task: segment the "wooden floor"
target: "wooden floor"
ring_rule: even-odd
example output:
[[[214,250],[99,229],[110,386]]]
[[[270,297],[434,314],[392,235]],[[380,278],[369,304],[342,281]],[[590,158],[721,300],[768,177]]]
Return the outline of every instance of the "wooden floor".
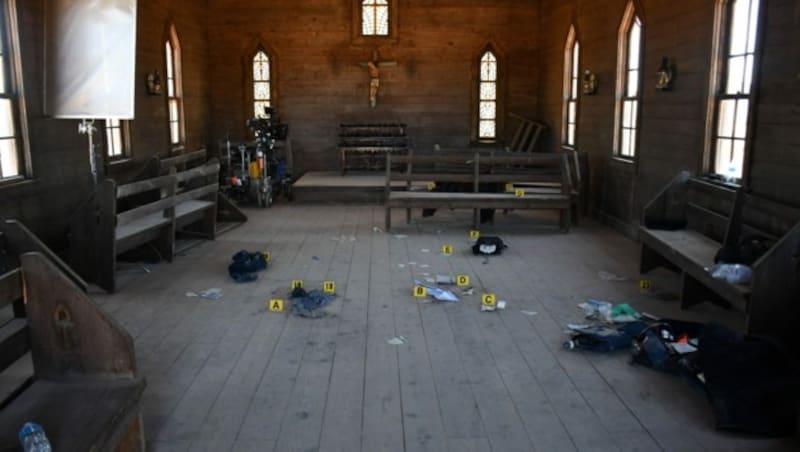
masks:
[[[444,451],[461,452],[661,450],[767,451],[798,450],[796,441],[756,439],[717,433],[708,402],[679,379],[628,363],[627,352],[605,355],[562,350],[564,323],[583,320],[576,304],[590,297],[627,303],[649,313],[701,320],[717,318],[736,323],[739,315],[702,304],[689,312],[677,311],[677,301],[663,301],[639,291],[637,269],[638,245],[602,226],[588,222],[566,234],[558,233],[551,219],[539,220],[527,213],[499,214],[495,226],[483,229],[484,234],[500,234],[510,247],[502,256],[486,259],[469,254],[468,226],[471,212],[443,212],[407,227],[397,210],[391,235],[382,232],[384,209],[374,206],[320,206],[279,203],[269,209],[249,209],[249,222],[211,242],[189,249],[172,263],[149,266],[150,274],[132,265],[119,272],[119,293],[95,296],[135,337],[140,370],[149,381],[143,410],[149,451]],[[267,299],[286,296],[291,280],[304,279],[307,288],[320,288],[324,280],[335,280],[339,297],[328,308],[329,316],[313,319],[266,312]],[[412,298],[412,280],[438,274],[468,274],[477,291],[456,304],[431,304]],[[273,262],[254,284],[234,284],[225,271],[231,255],[240,250],[270,250]],[[481,314],[479,294],[490,291],[509,304],[504,312]],[[220,287],[224,296],[218,300],[186,297],[186,293]],[[629,277],[627,282],[609,282],[598,277],[599,270]],[[438,252],[443,244],[454,244],[457,253],[448,257]],[[386,340],[403,335],[406,344],[390,345]],[[670,289],[666,276],[655,283],[658,289]]]

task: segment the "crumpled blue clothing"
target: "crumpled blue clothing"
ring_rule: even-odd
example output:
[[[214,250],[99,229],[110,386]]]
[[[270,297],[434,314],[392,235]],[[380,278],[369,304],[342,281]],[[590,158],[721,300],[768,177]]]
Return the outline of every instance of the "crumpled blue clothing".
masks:
[[[295,314],[302,317],[320,317],[325,315],[324,311],[319,311],[319,309],[327,305],[335,299],[335,295],[326,294],[318,290],[305,291],[303,288],[295,288],[291,294],[292,309]]]
[[[242,250],[232,256],[233,261],[228,268],[229,274],[237,283],[251,282],[257,279],[257,272],[261,271],[267,268],[267,263],[262,253],[258,252],[252,253]]]

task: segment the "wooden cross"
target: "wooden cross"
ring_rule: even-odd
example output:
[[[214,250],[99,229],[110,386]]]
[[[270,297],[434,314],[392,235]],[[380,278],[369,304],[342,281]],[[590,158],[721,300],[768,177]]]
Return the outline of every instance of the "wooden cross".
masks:
[[[398,65],[397,61],[380,61],[378,51],[379,50],[375,49],[371,61],[363,62],[359,63],[360,66],[367,68],[370,79],[369,94],[370,107],[375,108],[377,104],[377,96],[380,83],[380,67],[392,67]]]

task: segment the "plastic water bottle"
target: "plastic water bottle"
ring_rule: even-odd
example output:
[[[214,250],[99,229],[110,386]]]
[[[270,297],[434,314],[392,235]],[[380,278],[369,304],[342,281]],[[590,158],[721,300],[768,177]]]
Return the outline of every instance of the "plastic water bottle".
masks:
[[[41,425],[35,423],[27,422],[23,427],[19,433],[19,439],[24,448],[24,452],[52,452],[51,446],[49,441],[45,434],[44,430]]]

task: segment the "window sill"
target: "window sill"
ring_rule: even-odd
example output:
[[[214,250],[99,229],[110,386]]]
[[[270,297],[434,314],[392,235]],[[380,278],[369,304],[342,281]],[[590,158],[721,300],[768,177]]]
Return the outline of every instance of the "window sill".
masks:
[[[119,158],[108,161],[109,162],[105,165],[108,167],[120,167],[125,166],[133,162],[133,159],[129,157],[124,157],[126,158]]]
[[[35,188],[39,183],[34,179],[25,178],[20,176],[20,177],[11,178],[6,180],[0,181],[0,191],[24,190],[30,188]]]
[[[700,176],[700,178],[710,183],[728,188],[730,189],[737,190],[742,186],[740,180],[733,182],[727,180],[721,175],[712,173],[708,173]]]

